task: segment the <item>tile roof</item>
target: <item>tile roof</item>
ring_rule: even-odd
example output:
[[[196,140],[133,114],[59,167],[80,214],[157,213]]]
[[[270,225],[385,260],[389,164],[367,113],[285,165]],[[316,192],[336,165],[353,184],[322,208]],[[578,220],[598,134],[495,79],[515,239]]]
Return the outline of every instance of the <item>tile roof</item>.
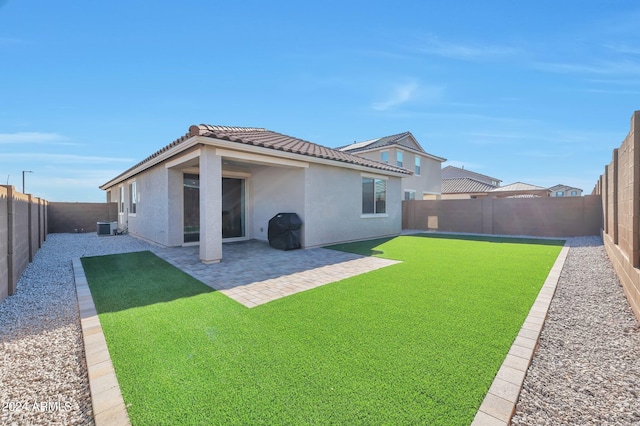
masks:
[[[538,195],[530,194],[520,194],[518,195],[513,195],[505,197],[506,198],[510,199],[515,198],[517,199],[522,198],[542,198]]]
[[[442,179],[441,188],[441,193],[445,194],[458,193],[473,193],[490,192],[497,187],[471,178],[453,178],[451,179]]]
[[[340,147],[336,148],[341,151],[356,152],[368,149],[376,148],[385,146],[392,145],[408,135],[412,136],[410,132],[406,131],[398,134],[372,139],[365,141],[359,142],[355,142],[352,144]],[[419,145],[420,151],[425,152]]]
[[[481,180],[486,180],[493,181],[502,182],[502,180],[486,175],[471,171],[463,168],[459,168],[454,166],[448,165],[442,169],[442,179],[456,178],[467,177],[476,179]]]
[[[521,191],[532,191],[549,190],[546,188],[520,182],[515,182],[515,183],[496,188],[491,192]]]
[[[358,165],[388,171],[410,175],[413,174],[410,170],[356,156],[336,149],[330,148],[297,138],[261,128],[251,128],[216,126],[202,124],[198,126],[191,126],[189,131],[192,136],[201,136],[230,141],[248,145],[263,147],[281,151]]]
[[[338,150],[343,152],[356,153],[372,149],[381,148],[393,145],[398,145],[410,150],[418,151],[435,160],[442,162],[446,161],[446,159],[429,153],[425,151],[413,135],[408,131],[400,133],[368,140],[361,142],[355,142],[352,144],[336,148]],[[405,144],[401,143],[407,136],[411,136],[411,144]]]
[[[180,137],[133,166],[109,182],[112,182],[168,151],[182,144],[193,137],[198,136],[224,140],[244,145],[262,147],[280,151],[357,165],[380,170],[408,175],[414,174],[411,170],[406,169],[356,156],[351,154],[262,128],[225,126],[200,124],[190,126],[188,133]]]
[[[549,190],[553,191],[562,190],[577,190],[582,191],[582,189],[562,184],[558,184],[549,188]]]

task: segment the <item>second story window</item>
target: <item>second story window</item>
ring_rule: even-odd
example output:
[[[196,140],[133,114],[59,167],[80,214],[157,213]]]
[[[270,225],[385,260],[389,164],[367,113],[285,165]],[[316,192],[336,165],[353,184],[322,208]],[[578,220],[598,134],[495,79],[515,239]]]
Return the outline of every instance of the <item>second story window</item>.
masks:
[[[382,151],[381,154],[381,161],[384,163],[388,163],[388,151]]]
[[[403,152],[401,151],[397,151],[396,156],[396,163],[398,167],[403,167]]]
[[[417,156],[415,158],[415,175],[421,175],[421,158]]]

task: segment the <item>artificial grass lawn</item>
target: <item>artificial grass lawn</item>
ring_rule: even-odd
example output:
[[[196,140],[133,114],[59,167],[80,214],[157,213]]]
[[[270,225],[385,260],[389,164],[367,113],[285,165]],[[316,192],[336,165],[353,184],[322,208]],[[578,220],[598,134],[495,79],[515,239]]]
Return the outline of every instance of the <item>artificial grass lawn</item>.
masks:
[[[135,424],[470,424],[560,250],[562,243],[498,239],[484,241],[404,235],[393,239],[341,245],[333,248],[401,260],[402,263],[301,293],[249,309],[192,278],[148,252],[82,259],[131,421]]]

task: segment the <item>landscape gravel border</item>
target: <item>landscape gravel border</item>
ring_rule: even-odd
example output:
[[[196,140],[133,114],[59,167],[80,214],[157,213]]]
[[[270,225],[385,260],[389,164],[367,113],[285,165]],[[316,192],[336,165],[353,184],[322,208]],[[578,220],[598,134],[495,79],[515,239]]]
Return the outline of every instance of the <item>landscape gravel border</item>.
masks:
[[[552,300],[554,296],[570,247],[567,241],[560,252],[514,342],[486,395],[473,421],[471,426],[505,426],[509,424],[514,413],[527,372],[529,366],[536,350],[541,332]]]

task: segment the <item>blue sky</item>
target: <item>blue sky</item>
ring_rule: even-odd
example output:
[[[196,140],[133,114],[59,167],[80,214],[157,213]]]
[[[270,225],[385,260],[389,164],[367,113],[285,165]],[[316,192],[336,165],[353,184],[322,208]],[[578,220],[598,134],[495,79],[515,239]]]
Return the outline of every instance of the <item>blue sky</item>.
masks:
[[[33,170],[26,177],[26,191],[53,201],[103,201],[105,196],[98,186],[187,132],[190,125],[199,123],[262,127],[332,147],[410,130],[427,152],[449,159],[449,163],[502,179],[504,184],[520,181],[547,187],[560,183],[579,187],[590,193],[612,152],[628,134],[631,114],[640,108],[640,5],[636,0],[602,1],[454,1],[301,2],[123,1],[95,2],[0,0],[0,181],[22,188],[21,170]]]

